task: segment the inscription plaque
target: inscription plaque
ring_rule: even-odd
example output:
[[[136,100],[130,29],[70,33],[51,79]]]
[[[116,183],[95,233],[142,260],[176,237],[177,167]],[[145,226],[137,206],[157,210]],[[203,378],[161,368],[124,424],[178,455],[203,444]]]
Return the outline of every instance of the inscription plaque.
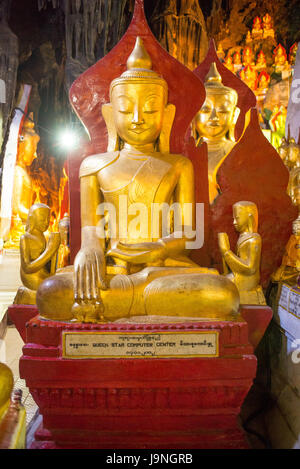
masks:
[[[176,331],[164,332],[121,332],[117,331],[71,332],[63,332],[62,339],[62,358],[161,358],[174,357],[178,358],[201,357],[215,357],[219,356],[219,331],[188,331],[180,332]]]

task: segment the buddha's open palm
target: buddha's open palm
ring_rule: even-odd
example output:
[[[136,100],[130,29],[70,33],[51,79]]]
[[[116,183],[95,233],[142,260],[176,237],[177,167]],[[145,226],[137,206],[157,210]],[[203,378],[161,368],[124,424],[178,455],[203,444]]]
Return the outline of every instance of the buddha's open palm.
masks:
[[[76,256],[74,263],[74,291],[75,301],[79,302],[86,301],[101,301],[99,290],[103,290],[107,289],[105,278],[105,267],[106,267],[103,249],[92,246],[90,247],[82,247]]]

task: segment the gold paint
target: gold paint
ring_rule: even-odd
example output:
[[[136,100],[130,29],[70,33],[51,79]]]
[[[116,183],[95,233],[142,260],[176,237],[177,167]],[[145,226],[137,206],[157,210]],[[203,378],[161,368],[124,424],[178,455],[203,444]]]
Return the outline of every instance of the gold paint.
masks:
[[[200,110],[195,117],[193,125],[196,144],[199,145],[203,142],[206,142],[208,147],[208,169],[209,193],[210,203],[212,203],[218,194],[217,171],[227,155],[234,145],[234,128],[238,115],[239,110],[236,106],[238,97],[235,89],[223,86],[221,76],[218,71],[215,63],[212,63],[209,72],[206,77],[205,81],[206,99]]]
[[[50,216],[50,208],[43,204],[34,204],[29,211],[25,234],[21,235],[20,246],[21,264],[20,273],[23,286],[18,289],[14,302],[16,304],[35,304],[36,294],[36,290],[43,280],[54,274],[56,269],[57,252],[60,244],[60,233],[51,233],[47,242],[44,233],[49,228]]]
[[[219,245],[223,260],[224,274],[235,283],[240,293],[240,298],[241,304],[266,304],[262,289],[260,285],[260,268],[261,246],[261,236],[257,233],[258,219],[258,214],[256,204],[246,201],[241,201],[233,205],[233,213],[234,225],[236,229],[240,234],[237,244],[237,255],[231,251],[227,233],[218,233]]]
[[[30,206],[32,205],[33,196],[34,192],[31,178],[28,172],[28,169],[31,165],[33,161],[37,156],[36,152],[38,143],[40,139],[39,135],[35,132],[33,118],[33,114],[30,113],[29,118],[25,119],[19,139],[17,159],[14,175],[14,179],[12,205],[12,219],[9,239],[4,246],[7,249],[18,249],[21,235],[25,233],[25,226]]]
[[[225,319],[235,317],[239,307],[239,296],[235,285],[212,269],[201,268],[188,258],[185,235],[180,231],[175,234],[170,219],[168,226],[169,234],[163,234],[161,223],[157,233],[153,233],[154,223],[150,213],[152,204],[177,202],[181,208],[188,202],[194,208],[194,177],[192,163],[185,156],[168,153],[169,137],[175,110],[174,105],[168,104],[167,87],[166,81],[150,69],[138,68],[152,65],[141,41],[138,37],[134,50],[129,59],[129,69],[113,81],[110,88],[110,103],[102,108],[109,130],[109,152],[85,158],[80,169],[82,242],[74,263],[74,269],[63,270],[57,275],[45,280],[37,290],[37,303],[41,316],[51,319],[69,320],[75,317],[77,321],[90,322],[111,321],[126,317],[152,315],[202,317]],[[146,207],[147,228],[137,236],[131,215],[125,211],[135,202]],[[97,214],[100,202],[108,202],[114,207],[116,215],[116,232],[113,234],[114,224],[108,225],[106,215]],[[193,229],[195,225],[195,210],[190,216],[180,220],[182,227]],[[127,202],[125,207],[120,203],[123,199]],[[128,231],[121,232],[127,223]]]

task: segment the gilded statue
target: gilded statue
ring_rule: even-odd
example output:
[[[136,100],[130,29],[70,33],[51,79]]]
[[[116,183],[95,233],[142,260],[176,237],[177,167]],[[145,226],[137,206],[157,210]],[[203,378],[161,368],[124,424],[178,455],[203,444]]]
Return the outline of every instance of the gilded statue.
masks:
[[[224,159],[233,147],[235,143],[234,136],[234,128],[238,115],[239,110],[236,106],[237,104],[238,96],[235,90],[223,85],[221,76],[218,71],[215,63],[212,63],[209,71],[205,79],[206,99],[200,110],[195,117],[193,125],[194,129],[194,134],[196,141],[196,145],[200,145],[202,142],[206,142],[208,147],[208,165],[209,195],[210,203],[213,202],[218,194],[217,172]]]
[[[275,36],[274,28],[273,30],[272,20],[271,16],[267,13],[264,17],[263,15],[263,38],[265,39],[271,37],[273,40]]]
[[[25,120],[19,138],[17,158],[14,173],[12,205],[12,212],[11,227],[9,236],[9,240],[5,243],[4,247],[18,249],[21,235],[25,233],[25,226],[30,206],[32,205],[34,192],[32,180],[28,172],[28,169],[31,165],[33,161],[37,156],[36,152],[38,143],[40,139],[39,135],[35,132],[33,119],[33,115],[31,112]]]
[[[242,59],[243,65],[243,67],[247,67],[248,65],[253,66],[255,65],[254,61],[252,48],[250,46],[246,46],[243,51]]]
[[[25,409],[21,403],[22,391],[18,390],[13,391],[14,379],[11,369],[5,364],[0,362],[0,449],[25,449],[26,445],[26,413]]]
[[[296,41],[291,47],[289,51],[289,64],[293,67],[295,66],[297,50],[298,48],[298,44]]]
[[[59,222],[58,224],[60,236],[60,245],[58,250],[57,259],[57,269],[59,269],[68,266],[70,263],[70,252],[69,237],[70,223],[70,219],[69,214],[65,213],[63,218]]]
[[[291,67],[287,59],[287,54],[285,48],[280,44],[275,48],[274,53],[274,72],[278,74],[286,72],[286,73],[290,72]]]
[[[261,50],[258,55],[255,67],[257,71],[259,71],[266,70],[267,66],[266,59],[266,57],[263,51]]]
[[[229,239],[227,233],[218,233],[219,247],[223,261],[224,275],[235,283],[239,291],[241,304],[258,304],[262,305],[266,304],[260,281],[261,237],[257,232],[258,224],[258,211],[255,203],[247,201],[241,201],[233,204],[233,223],[235,228],[240,234],[237,243],[237,250],[236,255],[230,248]]]
[[[234,57],[233,55],[234,72],[237,73],[241,70],[242,66],[242,61],[240,52],[235,52]]]
[[[255,39],[261,39],[263,36],[263,32],[262,23],[260,17],[256,16],[253,21],[252,34],[252,38]]]
[[[293,286],[297,283],[297,279],[300,273],[300,166],[291,171],[289,181],[288,192],[294,205],[298,207],[298,217],[293,223],[293,230],[285,249],[280,267],[272,274],[271,278],[272,282],[283,282]]]
[[[37,290],[37,304],[41,317],[58,320],[74,320],[82,322],[103,322],[138,316],[149,317],[165,316],[206,317],[224,319],[234,317],[239,308],[239,296],[236,286],[213,269],[201,268],[189,259],[187,241],[193,237],[189,234],[195,225],[195,210],[190,210],[175,223],[175,215],[168,217],[167,227],[163,227],[165,217],[154,217],[152,210],[155,204],[166,204],[175,203],[186,212],[185,207],[194,208],[194,178],[192,162],[182,155],[169,153],[169,138],[175,111],[174,105],[168,103],[168,89],[166,81],[152,70],[152,61],[139,36],[134,48],[127,61],[127,70],[110,83],[110,103],[104,104],[102,110],[108,129],[109,141],[107,153],[93,155],[84,159],[80,169],[81,213],[81,247],[75,258],[74,265],[45,280]],[[143,215],[137,224],[136,211]]]
[[[255,66],[247,65],[242,69],[240,73],[240,77],[248,87],[254,91],[257,87],[257,72],[254,67]]]
[[[247,31],[246,40],[246,44],[250,44],[252,41],[253,40],[252,37],[250,30]]]
[[[273,146],[277,149],[280,146],[282,138],[285,136],[285,128],[286,124],[287,108],[283,105],[279,105],[281,106],[274,106],[273,112],[270,118],[269,124],[272,132],[271,137],[271,142]]]
[[[224,63],[225,67],[233,73],[235,72],[235,70],[232,57],[228,52],[228,54],[226,58]]]
[[[57,253],[60,243],[60,233],[50,233],[48,242],[44,234],[48,229],[50,221],[50,208],[44,204],[39,203],[31,206],[28,215],[25,233],[21,236],[20,243],[20,251],[21,261],[20,274],[23,285],[18,290],[14,302],[16,304],[35,304],[36,300],[36,291],[41,283],[48,277],[54,274],[56,269]]]

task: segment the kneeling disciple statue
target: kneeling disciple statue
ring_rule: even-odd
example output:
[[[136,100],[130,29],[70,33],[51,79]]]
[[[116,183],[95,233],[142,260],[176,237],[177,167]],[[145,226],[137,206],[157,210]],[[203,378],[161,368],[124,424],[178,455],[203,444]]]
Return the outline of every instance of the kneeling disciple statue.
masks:
[[[226,233],[219,233],[219,247],[222,255],[224,270],[224,274],[235,283],[240,293],[240,298],[241,304],[256,304],[265,305],[266,303],[260,282],[261,236],[257,233],[258,223],[258,213],[256,203],[245,201],[241,201],[233,204],[233,211],[234,225],[236,229],[240,234],[237,244],[237,252],[236,254],[231,251],[228,237]]]
[[[83,162],[80,169],[81,191],[81,247],[75,259],[74,268],[69,267],[44,281],[37,290],[37,306],[42,317],[55,320],[75,320],[83,322],[109,321],[136,316],[180,316],[225,319],[234,318],[239,308],[239,293],[234,283],[220,275],[216,270],[199,267],[188,258],[190,234],[195,228],[194,209],[177,224],[182,230],[172,229],[172,217],[169,217],[168,234],[164,233],[161,223],[156,227],[152,209],[155,204],[176,204],[184,210],[187,205],[194,208],[194,181],[193,166],[189,159],[179,154],[170,154],[168,144],[175,111],[174,105],[168,103],[168,90],[166,81],[153,71],[150,57],[144,47],[142,40],[138,37],[133,51],[127,61],[127,70],[119,77],[113,80],[110,87],[110,102],[101,108],[107,125],[110,139],[108,152],[87,157]],[[137,230],[136,216],[137,206],[143,215],[141,222],[142,230]]]

